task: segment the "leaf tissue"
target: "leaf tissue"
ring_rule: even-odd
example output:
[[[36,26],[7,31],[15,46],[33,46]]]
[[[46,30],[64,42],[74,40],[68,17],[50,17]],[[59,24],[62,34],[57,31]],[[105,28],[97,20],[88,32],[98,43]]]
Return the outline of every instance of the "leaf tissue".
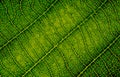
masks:
[[[120,0],[0,0],[0,77],[120,77]]]

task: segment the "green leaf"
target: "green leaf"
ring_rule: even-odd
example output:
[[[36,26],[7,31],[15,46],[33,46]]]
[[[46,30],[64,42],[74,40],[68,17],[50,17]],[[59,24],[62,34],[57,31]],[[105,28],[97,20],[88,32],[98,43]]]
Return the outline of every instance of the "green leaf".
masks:
[[[21,76],[30,77],[36,76],[35,77],[88,77],[120,77],[120,0],[1,0],[0,3],[0,77],[17,77]]]

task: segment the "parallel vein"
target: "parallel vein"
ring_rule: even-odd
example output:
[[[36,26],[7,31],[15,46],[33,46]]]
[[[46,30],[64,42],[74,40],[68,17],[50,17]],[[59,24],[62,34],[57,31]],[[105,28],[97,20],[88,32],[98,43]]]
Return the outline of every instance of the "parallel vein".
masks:
[[[105,2],[101,2],[103,3],[93,12],[87,17],[86,16],[86,20],[85,18],[81,23],[78,23],[76,27],[75,27],[68,33],[55,45],[45,54],[42,58],[38,59],[38,61],[31,67],[22,75],[22,77],[26,76],[27,72],[28,73],[34,68],[46,57],[56,48],[59,46],[57,45],[59,45],[65,40],[73,33],[78,29],[79,29],[81,25],[82,25],[87,21],[89,20],[89,17],[90,19],[93,14],[94,16],[99,9],[100,11],[100,9],[103,5],[107,3],[107,0],[103,1]]]
[[[88,64],[78,75],[77,77],[79,77],[92,65],[99,57],[100,59],[100,55],[101,57],[111,46],[115,44],[116,41],[120,38],[120,34],[112,41],[113,42],[109,44],[101,53]]]
[[[31,26],[40,18],[48,12],[51,8],[52,7],[56,4],[54,3],[57,3],[58,0],[55,0],[45,11],[32,22],[26,27],[16,35],[4,44],[0,47],[0,51],[1,50],[5,47],[11,42],[24,32]]]

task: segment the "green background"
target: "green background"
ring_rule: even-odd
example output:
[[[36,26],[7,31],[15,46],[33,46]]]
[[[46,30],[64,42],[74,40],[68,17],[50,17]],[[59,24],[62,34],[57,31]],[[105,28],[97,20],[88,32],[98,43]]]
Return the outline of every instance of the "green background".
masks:
[[[21,76],[30,77],[36,76],[35,77],[88,77],[120,77],[120,0],[1,0],[0,3],[0,77],[17,77]]]

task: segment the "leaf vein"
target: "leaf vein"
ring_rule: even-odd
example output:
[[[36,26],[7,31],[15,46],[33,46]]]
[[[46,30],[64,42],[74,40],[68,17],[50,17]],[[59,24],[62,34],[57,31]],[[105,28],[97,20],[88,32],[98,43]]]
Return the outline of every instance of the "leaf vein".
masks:
[[[88,64],[78,75],[77,77],[79,77],[92,65],[99,57],[100,59],[100,55],[101,56],[114,44],[115,44],[115,43],[120,37],[120,35],[119,35],[112,41],[113,42],[109,44],[101,53]]]
[[[57,48],[59,44],[60,44],[65,40],[73,33],[78,29],[79,29],[81,24],[82,26],[87,20],[88,22],[89,18],[91,18],[92,15],[96,14],[97,11],[101,9],[99,8],[102,8],[103,5],[107,3],[107,0],[105,0],[98,8],[89,15],[87,16],[89,17],[87,17],[81,22],[76,25],[78,26],[76,26],[68,33],[55,45],[45,54],[42,58],[38,59],[38,61],[25,72],[22,76],[23,77],[28,73],[35,67],[46,57],[56,48]]]
[[[33,25],[36,21],[49,11],[51,8],[52,7],[56,4],[54,3],[57,3],[58,0],[55,0],[45,11],[32,22],[26,27],[16,35],[12,38],[9,40],[4,44],[0,47],[0,51],[1,50],[5,47],[11,42],[24,32],[28,29],[29,29],[29,27]]]

